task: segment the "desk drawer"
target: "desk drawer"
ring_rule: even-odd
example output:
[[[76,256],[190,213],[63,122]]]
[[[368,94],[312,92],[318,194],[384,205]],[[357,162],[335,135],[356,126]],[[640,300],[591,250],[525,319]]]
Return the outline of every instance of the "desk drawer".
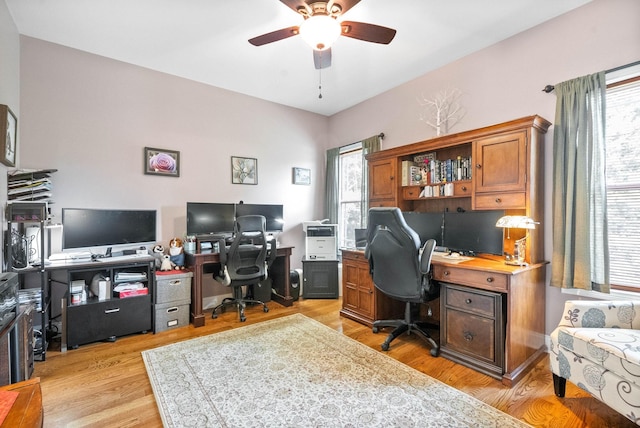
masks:
[[[434,265],[434,272],[433,276],[435,280],[440,281],[467,285],[504,291],[507,291],[508,285],[508,279],[506,275],[492,272],[480,271],[469,269],[465,269],[442,265]]]
[[[496,324],[495,320],[451,309],[446,309],[446,336],[444,339],[445,345],[448,349],[463,353],[478,359],[494,363],[496,362]]]
[[[496,310],[495,297],[491,295],[481,294],[475,292],[449,287],[445,287],[445,296],[447,307],[458,309],[468,312],[474,313],[483,316],[493,318],[496,316]]]
[[[480,210],[481,209],[487,209],[491,210],[512,208],[510,209],[524,209],[526,205],[526,196],[524,192],[516,192],[512,193],[488,194],[475,195],[474,209]]]

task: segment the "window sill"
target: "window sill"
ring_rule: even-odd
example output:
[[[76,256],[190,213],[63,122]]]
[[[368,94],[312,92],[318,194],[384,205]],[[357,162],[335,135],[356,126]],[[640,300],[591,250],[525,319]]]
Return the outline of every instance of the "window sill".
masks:
[[[586,297],[601,300],[636,300],[640,298],[640,293],[626,291],[620,290],[611,290],[610,294],[602,293],[594,291],[585,290],[579,289],[563,289],[560,291],[564,294],[575,295],[575,296]]]

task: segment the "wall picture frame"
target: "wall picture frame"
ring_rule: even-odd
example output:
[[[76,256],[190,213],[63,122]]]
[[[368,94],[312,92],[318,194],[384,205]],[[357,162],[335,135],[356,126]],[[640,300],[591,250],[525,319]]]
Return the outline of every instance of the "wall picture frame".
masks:
[[[256,158],[249,158],[245,157],[231,156],[231,162],[232,184],[237,184],[258,185],[257,161],[258,162]]]
[[[298,185],[311,185],[311,176],[310,178],[311,171],[310,169],[297,167],[292,167],[292,178],[293,184]]]
[[[17,141],[17,118],[7,105],[0,105],[0,162],[5,165],[11,167],[15,167],[16,163]]]
[[[146,147],[144,149],[144,173],[148,175],[152,175],[174,177],[180,177],[180,151],[156,148]]]

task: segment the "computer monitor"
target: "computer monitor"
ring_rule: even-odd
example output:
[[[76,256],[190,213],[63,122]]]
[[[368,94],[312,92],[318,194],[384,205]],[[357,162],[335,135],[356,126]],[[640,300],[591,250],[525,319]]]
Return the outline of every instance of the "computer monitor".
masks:
[[[92,249],[98,251],[99,247],[129,248],[152,245],[156,243],[156,210],[127,210],[105,209],[62,208],[63,239],[62,250],[81,249]]]
[[[446,212],[444,215],[444,244],[449,250],[471,255],[480,253],[484,253],[502,255],[503,251],[503,230],[495,226],[498,219],[504,215],[504,211],[477,211],[455,212]]]
[[[403,216],[406,222],[420,237],[421,244],[423,244],[430,239],[434,239],[437,245],[443,245],[443,218],[444,214],[442,212],[434,213],[412,212],[402,212]]]
[[[266,219],[266,232],[282,232],[284,224],[283,215],[283,205],[271,204],[251,204],[244,203],[240,204],[236,204],[236,218],[245,215],[263,215]]]
[[[187,216],[187,235],[227,234],[233,233],[235,222],[235,204],[231,203],[211,203],[187,202],[186,206]]]

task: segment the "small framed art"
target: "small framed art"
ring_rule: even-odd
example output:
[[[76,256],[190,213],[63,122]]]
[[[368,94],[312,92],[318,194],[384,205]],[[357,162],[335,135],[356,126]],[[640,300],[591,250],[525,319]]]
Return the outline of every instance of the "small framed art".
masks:
[[[258,184],[257,169],[257,158],[251,158],[241,157],[231,156],[232,184],[247,184],[254,185]]]
[[[310,169],[295,167],[292,170],[293,184],[300,185],[310,185],[311,181],[310,174]]]
[[[174,177],[180,177],[180,152],[172,150],[145,147],[144,150],[144,174]]]
[[[14,167],[16,162],[17,138],[17,119],[9,107],[5,105],[0,105],[0,162],[5,165],[12,167]]]

